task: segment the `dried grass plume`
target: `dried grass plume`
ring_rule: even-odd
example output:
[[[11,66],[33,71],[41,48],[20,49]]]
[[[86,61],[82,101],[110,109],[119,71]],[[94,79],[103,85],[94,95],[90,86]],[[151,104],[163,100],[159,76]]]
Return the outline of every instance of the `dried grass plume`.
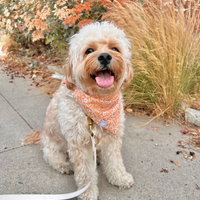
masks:
[[[143,108],[157,115],[166,115],[169,117],[173,116],[178,110],[180,103],[184,96],[194,92],[196,84],[199,82],[200,66],[200,52],[199,15],[197,11],[198,4],[193,1],[188,5],[188,9],[186,11],[182,3],[176,4],[176,5],[172,2],[159,2],[155,3],[148,1],[143,4],[134,2],[131,2],[122,6],[116,6],[104,17],[113,21],[118,27],[122,28],[130,39],[132,44],[132,59],[134,71],[134,77],[129,87],[124,91],[126,106],[131,107]]]

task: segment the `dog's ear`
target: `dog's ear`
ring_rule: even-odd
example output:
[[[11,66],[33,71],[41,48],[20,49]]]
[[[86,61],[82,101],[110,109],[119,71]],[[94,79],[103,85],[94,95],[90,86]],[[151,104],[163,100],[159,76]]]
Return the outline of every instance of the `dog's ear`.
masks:
[[[129,84],[131,81],[133,77],[133,69],[132,65],[130,61],[128,61],[126,67],[126,76],[122,86],[124,87],[122,88],[124,88],[129,85]]]
[[[70,90],[74,90],[75,88],[75,82],[73,76],[73,72],[70,60],[70,59],[69,57],[66,61],[66,65],[65,63],[64,67],[66,78],[66,87]]]

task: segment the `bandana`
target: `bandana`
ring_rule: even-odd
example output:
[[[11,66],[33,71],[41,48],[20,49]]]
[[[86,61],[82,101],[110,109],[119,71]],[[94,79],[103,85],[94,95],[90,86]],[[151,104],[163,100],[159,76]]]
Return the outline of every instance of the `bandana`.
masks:
[[[87,115],[97,124],[102,127],[113,133],[116,133],[118,129],[118,125],[120,120],[120,111],[121,107],[120,102],[120,90],[113,94],[107,95],[93,95],[88,92],[84,93],[81,89],[77,88],[72,92],[73,97],[75,100],[80,106],[85,113]]]

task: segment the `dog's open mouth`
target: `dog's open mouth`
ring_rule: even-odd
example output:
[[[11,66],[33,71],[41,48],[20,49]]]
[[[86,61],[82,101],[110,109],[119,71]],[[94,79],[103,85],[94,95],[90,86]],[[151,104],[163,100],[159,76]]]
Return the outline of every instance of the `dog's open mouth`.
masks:
[[[112,86],[112,85],[114,81],[114,75],[112,71],[110,70],[100,70],[102,71],[98,71],[93,75],[90,76],[96,81],[97,85],[103,88],[107,88],[111,86]]]

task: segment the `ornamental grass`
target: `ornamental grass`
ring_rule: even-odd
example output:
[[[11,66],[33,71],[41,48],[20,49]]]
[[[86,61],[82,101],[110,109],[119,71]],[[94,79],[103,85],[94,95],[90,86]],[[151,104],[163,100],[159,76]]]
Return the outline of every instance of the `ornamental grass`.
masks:
[[[180,3],[175,4],[171,2],[154,2],[148,1],[143,4],[131,2],[122,6],[115,7],[106,15],[106,19],[113,20],[116,25],[124,30],[132,44],[132,60],[134,71],[134,77],[129,87],[124,90],[124,94],[126,107],[143,109],[155,115],[160,115],[170,117],[174,116],[177,112],[180,106],[181,101],[189,94],[195,93],[195,87],[199,84],[200,66],[200,43],[199,22],[198,3],[193,3],[187,4],[187,6]]]

